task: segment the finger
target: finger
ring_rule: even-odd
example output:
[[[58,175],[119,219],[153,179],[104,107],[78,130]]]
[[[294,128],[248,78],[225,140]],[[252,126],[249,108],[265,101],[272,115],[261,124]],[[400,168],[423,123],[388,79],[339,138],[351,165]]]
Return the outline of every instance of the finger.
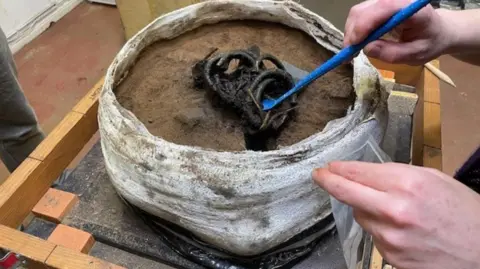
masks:
[[[356,5],[350,9],[346,22],[345,27],[345,32],[344,45],[345,47],[354,44],[351,39],[356,21],[358,20],[361,15],[361,11],[365,10],[372,6],[376,1],[377,0],[368,0]]]
[[[418,40],[410,42],[404,43],[400,43],[392,41],[382,40],[378,40],[371,43],[364,48],[364,52],[367,56],[381,60],[390,63],[416,64],[427,62],[429,60],[425,57],[426,55],[425,50],[428,50],[428,46],[426,46],[422,40]]]
[[[366,231],[373,236],[377,236],[379,231],[387,227],[388,224],[385,223],[385,219],[378,215],[374,215],[368,212],[358,209],[354,209],[353,211],[354,217],[357,223]]]
[[[344,38],[343,43],[344,47],[348,47],[350,44],[351,46],[350,42],[349,37],[351,30],[352,20],[355,18],[352,18],[349,16],[348,15],[344,30]]]
[[[375,216],[364,211],[358,209],[354,209],[353,213],[354,215],[355,221],[366,231],[370,234],[371,234],[377,230],[376,227],[375,222],[376,224],[377,220]]]
[[[396,12],[409,4],[412,0],[400,0],[394,1],[379,0],[375,1],[368,1],[363,4],[358,5],[352,8],[350,16],[355,19],[350,22],[348,31],[346,44],[357,44],[364,40],[367,36],[387,20]]]
[[[390,225],[390,224],[380,217],[375,216],[366,212],[359,210],[354,210],[354,216],[355,220],[363,229],[372,236],[374,241],[378,244],[377,247],[380,246],[386,250],[398,250],[397,246],[391,244],[391,238],[385,237],[389,235],[395,234],[395,228]]]
[[[390,260],[392,259],[392,253],[398,253],[398,250],[396,251],[391,248],[381,240],[373,236],[372,237],[374,246],[376,247],[378,251],[385,260],[389,259],[388,260],[388,263],[392,264],[394,261]],[[395,267],[395,268],[400,269],[399,267]],[[406,268],[401,268],[404,269],[408,269]]]
[[[376,215],[380,215],[380,212],[384,211],[383,207],[387,198],[385,193],[378,191],[366,186],[357,183],[332,173],[326,168],[315,169],[313,176],[314,180],[325,190],[331,195],[341,202],[351,206],[351,207]]]
[[[408,168],[400,164],[381,164],[362,162],[333,162],[328,165],[328,170],[332,173],[357,183],[379,191],[385,192],[401,183],[399,179]]]

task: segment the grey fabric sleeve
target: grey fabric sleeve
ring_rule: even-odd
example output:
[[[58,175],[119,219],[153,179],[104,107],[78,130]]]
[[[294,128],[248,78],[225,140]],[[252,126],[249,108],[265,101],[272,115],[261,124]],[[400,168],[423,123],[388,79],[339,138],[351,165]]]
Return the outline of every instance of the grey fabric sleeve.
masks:
[[[16,68],[11,51],[10,51],[6,37],[0,28],[0,158],[11,172],[17,168],[20,164],[38,145],[43,140],[44,136],[38,125],[35,114],[24,94],[18,82],[16,75]]]

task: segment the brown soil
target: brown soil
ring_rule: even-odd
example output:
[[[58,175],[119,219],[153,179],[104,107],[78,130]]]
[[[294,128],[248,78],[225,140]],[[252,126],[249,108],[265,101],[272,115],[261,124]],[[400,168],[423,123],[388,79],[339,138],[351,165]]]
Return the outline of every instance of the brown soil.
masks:
[[[330,58],[332,54],[318,45],[312,38],[300,31],[276,24],[250,21],[228,22],[202,27],[172,40],[157,42],[146,49],[139,57],[137,62],[123,82],[116,89],[117,98],[122,105],[133,112],[146,126],[152,134],[178,144],[197,146],[223,151],[236,151],[245,150],[244,136],[239,118],[221,108],[212,106],[206,91],[194,89],[191,69],[194,64],[205,57],[214,48],[218,48],[220,52],[239,49],[245,49],[253,45],[258,45],[264,53],[269,53],[306,71],[311,71],[319,65]],[[296,143],[322,130],[328,122],[344,116],[348,107],[353,104],[354,98],[352,83],[353,72],[350,66],[345,65],[325,75],[303,91],[298,100],[299,107],[296,112],[296,117],[290,121],[277,140],[277,145],[286,146]]]

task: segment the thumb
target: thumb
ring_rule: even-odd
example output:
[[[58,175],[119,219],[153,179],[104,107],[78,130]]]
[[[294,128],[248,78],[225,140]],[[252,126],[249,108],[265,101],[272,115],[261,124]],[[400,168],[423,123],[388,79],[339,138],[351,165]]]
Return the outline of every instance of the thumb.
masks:
[[[424,63],[424,57],[419,58],[418,56],[421,55],[424,51],[422,42],[419,40],[403,43],[393,41],[383,40],[378,40],[371,43],[364,48],[364,52],[367,56],[381,60],[385,62],[392,63],[416,64],[420,63],[420,64]]]

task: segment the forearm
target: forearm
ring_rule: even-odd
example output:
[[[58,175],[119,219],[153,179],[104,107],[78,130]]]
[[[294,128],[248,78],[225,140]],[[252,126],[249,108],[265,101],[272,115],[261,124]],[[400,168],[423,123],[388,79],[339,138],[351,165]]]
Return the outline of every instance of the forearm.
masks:
[[[447,34],[445,38],[449,38],[449,45],[444,54],[449,54],[463,61],[478,65],[480,64],[480,10],[453,11],[445,10],[438,10],[437,12],[442,16],[444,24],[443,28]]]

